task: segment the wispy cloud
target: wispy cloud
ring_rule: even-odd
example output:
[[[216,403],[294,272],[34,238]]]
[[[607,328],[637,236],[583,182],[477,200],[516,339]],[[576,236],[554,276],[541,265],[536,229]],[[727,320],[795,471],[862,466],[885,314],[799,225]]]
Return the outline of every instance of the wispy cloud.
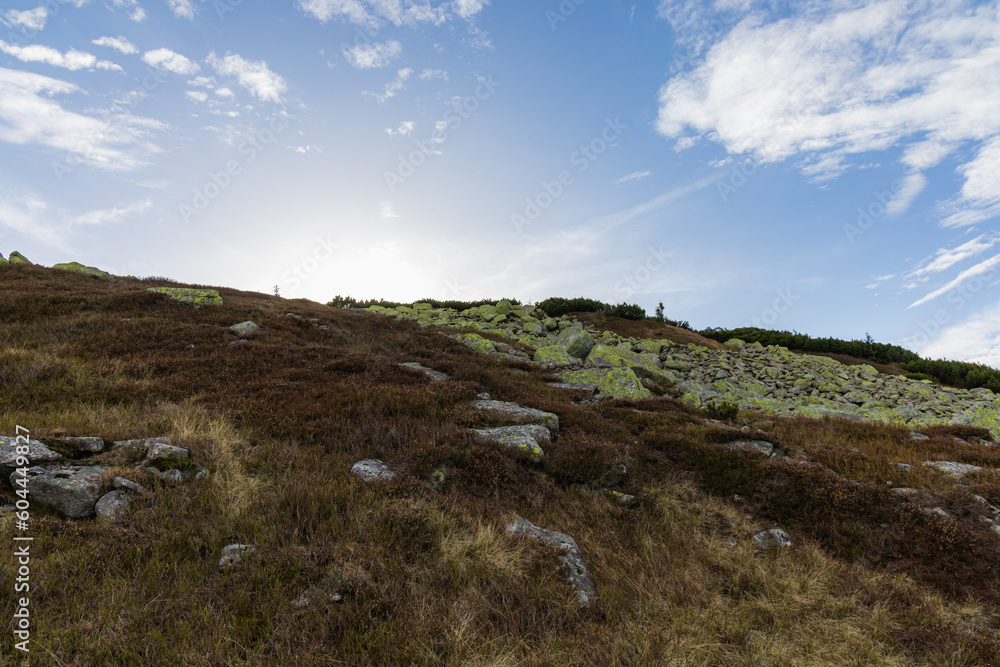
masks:
[[[130,204],[103,209],[95,209],[74,217],[70,219],[70,225],[99,225],[109,223],[119,222],[123,219],[135,214],[144,212],[152,208],[153,204],[151,200],[147,198]]]
[[[405,83],[413,73],[412,68],[406,68],[398,70],[396,78],[385,86],[382,93],[376,93],[369,91],[365,91],[361,94],[366,98],[375,99],[381,104],[393,97],[401,90],[405,87]]]
[[[402,46],[399,41],[391,40],[384,43],[378,43],[363,45],[356,45],[352,48],[343,50],[343,56],[348,63],[358,69],[374,69],[386,66],[402,52]]]
[[[403,121],[396,130],[389,128],[385,128],[385,132],[389,137],[402,136],[406,136],[412,133],[415,128],[416,124],[414,121]]]
[[[1000,256],[999,254],[962,272],[955,278],[943,286],[929,293],[911,304],[907,308],[913,308],[924,304],[960,286],[968,280],[972,278],[977,277],[989,272],[992,273],[998,265],[1000,267]]]
[[[343,19],[358,25],[375,26],[385,21],[396,26],[426,24],[439,25],[455,18],[471,20],[489,4],[488,0],[455,0],[441,3],[435,8],[428,3],[410,0],[299,0],[298,5],[308,15],[324,23],[335,18]]]
[[[992,234],[983,234],[955,248],[943,248],[938,250],[933,257],[925,261],[910,274],[913,278],[947,270],[964,260],[980,254],[994,247],[1000,240],[1000,235]]]
[[[168,0],[168,6],[176,16],[193,20],[197,11],[191,0]]]
[[[395,211],[392,203],[388,201],[384,201],[380,203],[380,214],[383,219],[390,219],[399,218]]]
[[[3,23],[11,27],[17,28],[19,27],[31,30],[42,30],[45,26],[48,14],[47,9],[41,6],[34,9],[21,11],[12,9],[6,11],[0,18]]]
[[[650,171],[636,171],[623,176],[614,182],[617,184],[623,184],[623,183],[635,180],[641,180],[651,175]]]
[[[423,69],[419,75],[419,79],[424,80],[431,80],[438,79],[448,81],[449,79],[447,71],[438,69]]]
[[[124,54],[134,54],[138,52],[138,48],[126,38],[122,36],[114,37],[104,36],[97,39],[91,40],[94,45],[112,48]]]
[[[247,90],[258,99],[262,101],[281,102],[283,93],[287,91],[287,85],[281,76],[271,71],[265,61],[259,61],[247,60],[236,54],[228,54],[220,59],[213,51],[205,61],[221,76],[235,76],[239,85]]]
[[[93,54],[72,49],[65,54],[51,47],[34,44],[26,46],[17,46],[0,40],[0,50],[23,62],[40,62],[74,71],[82,69],[100,69],[116,71],[122,71],[121,67],[113,62],[97,59]]]

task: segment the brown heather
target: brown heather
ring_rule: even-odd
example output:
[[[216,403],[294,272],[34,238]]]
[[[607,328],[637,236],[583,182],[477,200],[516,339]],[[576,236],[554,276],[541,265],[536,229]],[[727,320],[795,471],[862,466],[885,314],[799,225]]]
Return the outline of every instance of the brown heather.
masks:
[[[118,470],[155,490],[135,500],[124,524],[64,520],[34,507],[32,664],[47,665],[963,665],[1000,665],[1000,537],[984,528],[974,493],[1000,504],[1000,482],[995,474],[974,475],[965,489],[920,462],[943,459],[1000,467],[1000,452],[954,440],[981,435],[964,427],[928,429],[929,440],[913,442],[904,428],[840,420],[783,419],[745,413],[733,425],[755,424],[788,458],[769,462],[724,447],[741,434],[702,423],[704,415],[669,398],[579,406],[545,384],[543,371],[482,357],[433,328],[309,302],[220,288],[225,305],[195,309],[145,291],[156,282],[95,278],[36,267],[0,268],[0,432],[12,434],[16,423],[31,428],[33,438],[94,434],[110,440],[167,435],[213,471],[206,481],[163,489],[127,468]],[[468,404],[480,392],[558,413],[562,426],[542,465],[525,464],[496,448],[474,444],[464,429],[478,423]],[[516,515],[575,537],[597,584],[599,603],[582,612],[546,547],[504,535],[505,522]],[[579,495],[571,485],[605,475],[623,461],[630,470],[616,489],[639,496],[640,506],[626,510],[603,497]],[[305,588],[320,583],[332,568],[340,577],[345,600],[296,612],[290,603]],[[404,473],[389,485],[367,485],[348,471],[361,458],[380,458]],[[755,548],[749,536],[769,527],[783,527],[795,545],[771,554]],[[234,541],[258,546],[243,565],[225,573],[217,569],[221,548]],[[249,319],[263,326],[248,345],[230,346],[229,325]],[[454,469],[441,491],[430,491],[418,479],[444,462]],[[395,364],[415,360],[452,376],[439,384]],[[0,633],[0,664],[15,664],[12,635]],[[0,544],[0,568],[8,574],[12,560],[8,528]],[[909,503],[890,490],[896,485],[920,489],[923,495]],[[644,336],[671,337],[674,328],[651,324]],[[941,506],[957,519],[937,519],[920,510]],[[11,618],[11,595],[1,595],[0,617]]]

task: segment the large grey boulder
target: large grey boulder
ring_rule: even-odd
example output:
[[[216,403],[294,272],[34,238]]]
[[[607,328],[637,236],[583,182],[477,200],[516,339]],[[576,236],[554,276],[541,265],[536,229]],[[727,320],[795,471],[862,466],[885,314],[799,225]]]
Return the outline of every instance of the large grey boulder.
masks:
[[[481,412],[489,418],[505,421],[511,424],[538,424],[546,426],[551,430],[559,430],[559,419],[557,415],[532,408],[520,406],[516,403],[493,400],[478,400],[473,403],[473,409]]]
[[[31,502],[54,509],[68,518],[86,518],[95,516],[95,505],[100,495],[100,475],[106,468],[99,466],[62,466],[49,468],[33,467],[27,470],[27,488]],[[14,471],[9,479],[14,484],[19,473]]]
[[[546,427],[537,425],[518,425],[479,429],[472,429],[476,441],[482,443],[490,442],[513,449],[521,456],[535,462],[541,461],[544,457],[544,452],[541,445],[551,442],[551,434]]]
[[[29,466],[54,461],[61,458],[60,454],[50,449],[38,440],[27,440],[27,452],[23,455],[27,457]],[[24,447],[23,440],[19,443],[15,437],[0,436],[0,468],[11,468],[18,467],[18,446]]]
[[[536,526],[522,516],[510,521],[506,528],[507,533],[513,535],[524,535],[554,547],[562,552],[559,558],[561,574],[570,584],[574,589],[581,606],[589,606],[596,598],[596,588],[577,544],[573,538],[563,533],[547,530]]]
[[[565,349],[567,353],[573,357],[580,359],[585,359],[595,345],[595,341],[592,335],[581,327],[573,326],[560,333],[556,339],[555,343]]]

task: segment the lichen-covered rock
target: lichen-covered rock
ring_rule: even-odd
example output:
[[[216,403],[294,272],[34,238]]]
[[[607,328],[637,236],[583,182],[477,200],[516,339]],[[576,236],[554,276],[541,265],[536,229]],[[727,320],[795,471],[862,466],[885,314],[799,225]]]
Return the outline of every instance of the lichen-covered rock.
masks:
[[[567,534],[540,528],[521,516],[509,522],[506,528],[507,533],[513,535],[524,535],[538,541],[554,547],[563,553],[559,557],[561,574],[574,589],[578,600],[582,606],[589,606],[596,598],[596,588],[577,544],[573,538]]]
[[[48,468],[32,467],[27,470],[27,488],[31,502],[51,508],[69,518],[85,518],[94,516],[96,503],[100,496],[100,475],[106,468],[99,466],[61,466]],[[13,486],[20,473],[14,471],[9,479]]]
[[[533,360],[548,367],[554,367],[564,365],[570,365],[580,362],[577,358],[568,353],[562,346],[556,345],[549,345],[537,348],[533,356]]]
[[[354,464],[351,469],[352,473],[360,477],[367,482],[387,482],[395,477],[395,473],[390,470],[381,460],[363,460]]]
[[[417,362],[407,362],[398,364],[399,366],[408,368],[419,371],[429,378],[431,382],[440,382],[448,379],[448,375],[444,373],[424,366]]]
[[[19,252],[14,250],[9,257],[9,264],[14,264],[31,265],[34,264],[30,261]]]
[[[24,441],[18,442],[17,437],[0,436],[0,468],[25,467],[19,466],[18,459],[21,455],[26,457],[28,466],[51,462],[60,459],[62,455],[50,449],[38,440],[28,440],[25,446]],[[17,453],[20,447],[23,454]],[[27,452],[22,448],[27,447]]]
[[[570,356],[580,359],[585,359],[588,355],[595,344],[593,337],[588,331],[578,326],[571,326],[560,333],[556,339],[555,344],[564,348]]]
[[[547,384],[551,387],[565,390],[586,392],[592,396],[598,391],[598,386],[592,383],[568,382],[548,382]]]
[[[70,271],[97,276],[110,276],[111,274],[95,267],[84,265],[74,261],[75,262],[53,264],[52,268]]]
[[[786,532],[780,529],[772,529],[756,533],[752,538],[759,548],[766,550],[773,549],[787,548],[792,546],[792,542]]]
[[[117,523],[123,520],[127,514],[129,503],[129,498],[123,491],[116,490],[108,493],[101,497],[97,502],[95,506],[95,513],[98,520],[113,523]]]
[[[580,383],[597,385],[600,396],[605,397],[637,399],[649,398],[653,395],[641,384],[639,379],[630,368],[613,368],[611,369],[588,369],[563,372],[558,376],[561,381],[568,383]]]
[[[627,349],[617,348],[601,345],[595,345],[591,350],[586,359],[587,363],[594,366],[609,366],[630,368],[640,378],[647,378],[657,381],[663,381],[674,382],[677,378],[657,366],[653,361]]]
[[[473,409],[478,411],[488,418],[498,420],[502,420],[514,425],[531,424],[538,424],[543,425],[554,431],[559,429],[559,419],[557,415],[532,408],[521,406],[516,403],[493,400],[477,400],[472,405]]]
[[[148,291],[152,292],[165,294],[171,298],[181,302],[197,306],[220,305],[224,302],[217,290],[207,289],[181,288],[161,287],[148,288]]]
[[[544,452],[541,445],[551,441],[551,435],[548,429],[543,426],[535,425],[517,425],[482,429],[472,429],[475,439],[482,443],[489,442],[510,448],[516,452],[518,456],[525,458],[533,462],[540,462],[544,457]]]
[[[246,336],[259,330],[262,327],[251,321],[245,321],[231,326],[228,328],[240,336]]]

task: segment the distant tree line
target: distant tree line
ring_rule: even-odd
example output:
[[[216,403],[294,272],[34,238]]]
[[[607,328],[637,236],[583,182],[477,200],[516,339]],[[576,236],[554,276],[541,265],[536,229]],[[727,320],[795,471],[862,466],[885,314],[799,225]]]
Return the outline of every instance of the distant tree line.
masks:
[[[614,305],[592,299],[581,297],[569,299],[558,297],[551,297],[539,303],[538,306],[551,317],[559,317],[571,312],[579,312],[598,313],[610,317],[632,320],[640,320],[647,319],[645,310],[640,305],[623,303]]]
[[[816,338],[795,332],[769,330],[753,327],[735,329],[712,328],[699,331],[701,335],[722,342],[735,338],[751,343],[759,342],[763,345],[778,345],[791,349],[809,352],[842,354],[883,364],[896,363],[913,379],[930,379],[936,382],[967,388],[985,387],[1000,394],[1000,371],[986,365],[967,362],[923,359],[916,353],[899,346],[875,342],[869,334],[862,340],[845,340],[834,338]]]
[[[348,296],[344,297],[338,295],[326,304],[331,307],[350,308],[366,308],[377,305],[386,308],[393,308],[401,306],[411,306],[412,303],[405,303],[388,301],[381,299],[358,300]],[[460,311],[479,306],[498,303],[497,299],[486,299],[468,302],[452,300],[421,299],[413,303],[429,303],[434,309],[443,309],[447,308]],[[518,299],[503,299],[514,305],[522,305]]]

